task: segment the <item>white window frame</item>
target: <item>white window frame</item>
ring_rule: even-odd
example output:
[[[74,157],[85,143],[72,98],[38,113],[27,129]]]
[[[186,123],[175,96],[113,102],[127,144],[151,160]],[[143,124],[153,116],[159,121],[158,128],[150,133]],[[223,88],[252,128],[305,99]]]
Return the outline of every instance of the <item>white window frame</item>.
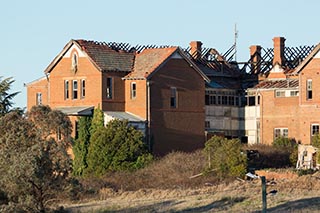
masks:
[[[42,93],[41,92],[37,92],[36,95],[36,105],[42,105]]]
[[[278,138],[279,137],[289,138],[288,137],[288,128],[274,128],[274,139]],[[280,133],[277,133],[278,132]]]
[[[82,79],[81,82],[81,98],[85,98],[86,93],[85,88],[86,90],[86,83],[85,79]]]
[[[106,98],[109,99],[113,99],[113,78],[111,77],[107,77],[106,80]]]
[[[72,83],[72,98],[74,99],[78,99],[78,80],[73,80]]]
[[[135,99],[137,94],[137,87],[136,82],[132,82],[131,85],[130,89],[131,87],[131,99]]]
[[[65,80],[64,83],[64,94],[65,100],[69,99],[70,98],[69,93],[69,80]]]
[[[311,100],[313,97],[313,96],[312,92],[313,94],[312,89],[312,79],[307,79],[307,89],[306,87],[307,91],[307,95],[306,93],[307,97],[307,100]]]
[[[315,123],[311,124],[311,136],[315,136],[313,135],[319,134],[319,124],[318,123]]]

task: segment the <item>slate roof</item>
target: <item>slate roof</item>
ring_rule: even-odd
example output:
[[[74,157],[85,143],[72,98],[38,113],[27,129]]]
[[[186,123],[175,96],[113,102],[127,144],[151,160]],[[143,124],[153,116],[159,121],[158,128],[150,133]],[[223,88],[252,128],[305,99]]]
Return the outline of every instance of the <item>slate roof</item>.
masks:
[[[87,54],[101,71],[116,71],[131,72],[132,70],[135,54],[132,52],[121,51],[121,50],[118,51],[111,48],[109,46],[107,43],[101,42],[82,40],[75,40],[75,41]]]
[[[255,89],[281,89],[298,88],[299,86],[299,80],[297,79],[286,79],[284,80],[271,80],[263,81],[258,84],[253,88]]]
[[[170,56],[179,48],[177,47],[170,47],[168,48],[167,48],[146,49],[140,53],[136,55],[135,61],[134,64],[133,72],[132,72],[126,76],[126,79],[131,79],[129,78],[136,79],[144,79],[146,78],[153,72]]]

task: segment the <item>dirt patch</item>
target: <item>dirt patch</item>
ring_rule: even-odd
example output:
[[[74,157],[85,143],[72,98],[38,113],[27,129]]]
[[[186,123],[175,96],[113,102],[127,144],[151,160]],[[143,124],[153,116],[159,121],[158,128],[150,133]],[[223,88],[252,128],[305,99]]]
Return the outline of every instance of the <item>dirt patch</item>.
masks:
[[[277,171],[263,170],[259,170],[254,172],[259,176],[265,176],[267,180],[277,180],[282,179],[289,180],[293,180],[297,178],[298,178],[298,176],[295,172],[289,171]]]

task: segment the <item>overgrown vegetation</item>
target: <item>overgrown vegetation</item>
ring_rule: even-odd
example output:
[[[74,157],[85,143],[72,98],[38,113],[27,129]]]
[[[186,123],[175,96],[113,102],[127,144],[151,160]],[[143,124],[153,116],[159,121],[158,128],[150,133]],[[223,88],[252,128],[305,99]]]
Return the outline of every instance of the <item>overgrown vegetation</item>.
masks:
[[[315,134],[312,138],[312,142],[311,145],[313,145],[313,146],[318,148],[320,151],[320,136],[319,134]],[[316,156],[316,160],[317,164],[320,164],[320,152],[318,151]]]
[[[246,154],[242,150],[242,146],[240,140],[236,139],[231,139],[229,140],[225,138],[217,136],[213,136],[210,140],[206,142],[204,150],[208,157],[209,161],[209,165],[207,169],[208,171],[213,170],[215,174],[219,177],[223,178],[230,177],[238,177],[238,176],[242,177],[245,175],[247,166],[247,158]]]
[[[109,122],[106,127],[98,128],[91,136],[87,159],[88,165],[86,170],[86,174],[94,174],[98,176],[106,174],[106,172],[115,171],[128,171],[138,169],[144,166],[144,165],[152,160],[152,155],[148,153],[147,148],[143,141],[143,137],[142,132],[137,130],[133,126],[128,125],[128,121],[115,119]]]

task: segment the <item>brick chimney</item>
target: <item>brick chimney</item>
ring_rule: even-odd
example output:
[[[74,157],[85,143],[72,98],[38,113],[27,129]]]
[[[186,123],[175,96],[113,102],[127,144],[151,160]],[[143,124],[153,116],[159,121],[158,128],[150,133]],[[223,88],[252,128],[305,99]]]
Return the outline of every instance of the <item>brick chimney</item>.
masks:
[[[261,46],[257,45],[253,45],[251,46],[250,47],[250,51],[251,67],[251,72],[256,74],[260,73],[260,70],[261,66],[260,68],[261,56]]]
[[[284,53],[285,43],[285,38],[283,37],[275,37],[273,38],[274,46],[274,54],[273,65],[276,65],[274,64],[279,63],[281,65],[283,65],[285,61]]]
[[[190,44],[190,53],[193,58],[196,59],[196,60],[201,58],[201,50],[202,42],[198,41],[191,41]]]

